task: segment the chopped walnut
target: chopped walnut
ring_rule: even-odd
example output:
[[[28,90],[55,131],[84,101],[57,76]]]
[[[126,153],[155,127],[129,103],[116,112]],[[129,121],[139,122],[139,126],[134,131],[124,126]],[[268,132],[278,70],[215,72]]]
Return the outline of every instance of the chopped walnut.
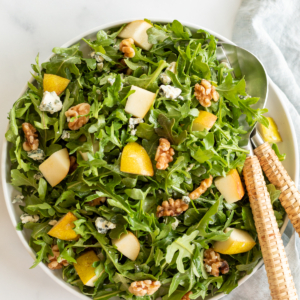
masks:
[[[164,216],[177,216],[179,215],[188,209],[189,205],[182,200],[183,199],[178,199],[174,201],[171,197],[168,201],[163,201],[162,206],[158,206],[157,209],[156,215],[158,218]]]
[[[76,157],[75,156],[71,156],[69,157],[70,161],[70,165],[69,172],[70,174],[74,172],[78,166],[78,165],[76,161]]]
[[[69,264],[66,260],[62,259],[59,263],[57,260],[60,254],[59,249],[57,245],[53,245],[52,248],[53,256],[49,255],[48,256],[49,261],[50,259],[50,264],[49,262],[48,267],[52,270],[60,269],[64,266],[68,266]]]
[[[190,291],[186,293],[181,299],[182,300],[190,300],[189,296],[192,294],[192,291]]]
[[[206,269],[210,275],[217,277],[219,276],[219,272],[221,272],[223,274],[227,274],[229,271],[229,266],[227,262],[223,259],[221,259],[220,254],[216,252],[211,248],[204,251],[204,261]]]
[[[213,178],[210,174],[210,177],[206,179],[205,179],[201,182],[200,186],[191,193],[189,194],[189,198],[193,200],[197,199],[198,198],[204,193],[205,193],[207,189],[211,186]]]
[[[132,282],[128,290],[129,290],[129,292],[137,296],[141,297],[147,295],[151,295],[153,294],[160,288],[161,284],[159,281],[145,280],[143,281],[138,281]]]
[[[175,153],[174,149],[172,148],[171,147],[170,143],[167,139],[163,138],[160,138],[159,143],[159,145],[157,149],[155,157],[155,161],[157,161],[156,168],[160,170],[165,170],[169,165],[168,163],[173,161],[173,157]]]
[[[23,123],[22,126],[22,128],[24,132],[26,141],[23,144],[23,149],[28,152],[30,151],[37,150],[39,145],[39,140],[36,138],[38,137],[37,130],[29,123]]]
[[[198,84],[198,82],[195,86],[194,95],[195,95],[197,99],[203,107],[210,107],[211,105],[211,100],[215,101],[216,103],[219,99],[219,95],[214,86],[208,81],[204,79],[202,79],[201,84]]]
[[[123,39],[119,46],[119,50],[123,52],[125,58],[131,58],[135,56],[135,51],[132,46],[133,43],[134,45],[134,40],[132,39],[133,38]]]
[[[88,203],[89,206],[97,206],[102,204],[106,201],[106,197],[99,197],[89,202]]]
[[[88,115],[90,111],[90,105],[87,103],[82,103],[80,104],[79,104],[70,108],[66,113],[65,111],[65,116],[67,117],[68,125],[69,129],[73,130],[77,130],[87,123],[89,119]],[[76,118],[72,121],[70,121],[71,118]]]

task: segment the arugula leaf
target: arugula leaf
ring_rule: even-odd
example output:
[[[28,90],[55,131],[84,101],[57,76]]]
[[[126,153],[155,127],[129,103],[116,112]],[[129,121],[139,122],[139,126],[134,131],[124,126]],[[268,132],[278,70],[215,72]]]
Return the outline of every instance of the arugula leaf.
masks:
[[[272,146],[272,148],[280,161],[284,161],[286,157],[286,154],[282,153],[284,154],[280,154],[277,144],[273,143]]]
[[[40,249],[37,253],[37,257],[34,263],[30,268],[30,269],[34,268],[43,260],[47,260],[49,254],[51,255],[53,254],[51,249],[49,245],[43,241],[39,240],[33,242],[35,243],[35,244],[40,246]]]
[[[152,27],[147,30],[148,38],[148,42],[151,44],[155,44],[163,42],[169,36],[166,32],[155,27]]]
[[[79,70],[76,65],[81,63],[81,59],[82,55],[79,49],[79,44],[76,44],[71,47],[67,48],[54,48],[53,51],[56,55],[53,56],[50,60],[50,62],[43,63],[41,67],[45,68],[48,74],[52,74],[60,76],[65,78],[69,78],[70,80],[70,75],[68,74],[72,73],[75,75],[79,76],[80,74]]]
[[[19,187],[25,185],[30,186],[36,189],[39,187],[33,177],[33,173],[31,171],[27,173],[27,176],[19,171],[20,170],[13,169],[12,171],[11,169],[12,185]]]
[[[276,187],[272,184],[268,184],[267,187],[268,192],[269,192],[272,205],[273,205],[276,200],[278,200],[279,196],[280,196],[281,192],[278,188],[277,190]]]
[[[195,239],[199,232],[199,231],[196,230],[189,235],[184,235],[176,240],[170,245],[167,247],[166,260],[167,263],[170,263],[173,258],[173,257],[178,250],[179,252],[178,256],[176,260],[177,268],[180,273],[184,273],[185,272],[183,264],[183,259],[186,258],[191,258],[193,254],[195,247],[191,242]]]
[[[186,130],[182,131],[178,136],[178,134],[174,135],[173,132],[173,128],[175,123],[175,119],[174,118],[170,120],[165,115],[161,114],[158,117],[158,122],[162,128],[156,128],[155,131],[159,137],[164,137],[170,141],[172,145],[178,145],[184,142],[187,137],[187,132]]]

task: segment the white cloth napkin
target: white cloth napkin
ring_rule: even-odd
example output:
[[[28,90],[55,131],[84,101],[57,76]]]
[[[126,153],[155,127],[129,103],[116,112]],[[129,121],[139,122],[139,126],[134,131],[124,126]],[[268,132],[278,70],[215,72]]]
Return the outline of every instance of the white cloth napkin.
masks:
[[[243,0],[236,19],[233,35],[233,41],[242,47],[252,52],[257,55],[264,65],[268,74],[271,78],[286,95],[286,104],[292,117],[296,131],[299,150],[300,148],[300,118],[298,113],[300,112],[300,4],[300,0]],[[263,266],[248,280],[240,287],[236,289],[229,295],[223,298],[225,300],[246,300],[250,299],[267,300],[271,299],[265,268]],[[300,240],[298,234],[294,230],[290,222],[283,237],[290,267],[299,297],[300,295]]]

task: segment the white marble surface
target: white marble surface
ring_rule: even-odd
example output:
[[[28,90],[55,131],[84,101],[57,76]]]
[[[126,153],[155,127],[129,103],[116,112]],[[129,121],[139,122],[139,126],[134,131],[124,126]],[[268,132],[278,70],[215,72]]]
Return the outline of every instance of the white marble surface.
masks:
[[[127,18],[172,18],[198,24],[211,29],[231,39],[234,19],[241,0],[153,0],[149,1],[139,0],[91,0],[87,1],[77,0],[0,0],[0,77],[1,81],[0,88],[0,113],[1,119],[0,133],[3,138],[7,124],[7,113],[30,77],[30,64],[34,62],[36,54],[40,52],[40,61],[43,62],[50,54],[53,47],[61,45],[75,36],[89,29],[105,23]],[[29,270],[32,263],[32,259],[19,240],[10,221],[5,205],[1,185],[0,198],[0,299],[13,300],[19,299],[26,300],[48,300],[59,299],[70,300],[76,298],[51,280],[47,276],[39,267]]]

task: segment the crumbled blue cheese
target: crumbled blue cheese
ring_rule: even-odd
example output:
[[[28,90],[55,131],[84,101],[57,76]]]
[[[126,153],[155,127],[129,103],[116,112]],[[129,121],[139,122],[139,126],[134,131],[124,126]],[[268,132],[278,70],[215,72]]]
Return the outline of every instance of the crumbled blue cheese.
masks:
[[[39,221],[39,217],[38,215],[34,215],[32,216],[26,213],[25,213],[21,215],[20,218],[22,223],[25,224],[29,222],[31,222],[35,223]]]
[[[103,62],[99,62],[101,63],[97,63],[97,69],[100,73],[102,71],[104,66]]]
[[[20,194],[18,195],[17,195],[13,198],[12,203],[15,204],[22,204],[23,202],[24,196]]]
[[[49,112],[52,114],[61,110],[63,106],[59,96],[57,96],[56,92],[51,92],[45,91],[40,105],[39,108],[42,111]]]
[[[134,136],[136,135],[136,131],[138,130],[134,129],[133,130],[132,129],[130,133],[133,137]]]
[[[131,118],[129,119],[129,123],[128,127],[131,131],[130,132],[131,135],[135,135],[137,130],[136,131],[135,126],[139,124],[144,122],[143,118]]]
[[[160,81],[165,85],[169,85],[171,82],[171,78],[165,73],[161,73],[160,76]]]
[[[92,58],[96,59],[97,62],[100,63],[104,61],[104,59],[101,55],[101,53],[97,52],[93,52],[90,54]]]
[[[116,228],[116,224],[113,223],[101,217],[98,217],[95,222],[95,225],[98,232],[102,234],[106,234],[109,230]]]
[[[63,130],[61,137],[63,140],[71,138],[70,137],[70,132],[65,130]]]
[[[59,222],[56,220],[51,220],[51,222],[50,220],[48,224],[52,226],[54,226]]]
[[[35,160],[39,161],[44,160],[45,156],[44,152],[43,150],[38,148],[39,149],[27,152],[27,156],[32,159]]]
[[[116,78],[112,78],[110,76],[107,80],[108,83],[112,86],[115,82]],[[123,88],[123,83],[121,83],[120,92]]]
[[[182,90],[178,88],[168,85],[161,85],[159,89],[159,94],[164,97],[168,99],[175,100],[181,94]]]
[[[160,81],[165,85],[169,85],[171,82],[171,78],[164,72],[162,73],[161,73],[160,77]],[[176,62],[172,62],[168,67],[166,70],[171,71],[173,73],[175,73],[176,66]]]
[[[136,125],[144,122],[143,118],[129,118],[129,125]]]
[[[180,222],[176,217],[175,220],[171,225],[172,229],[172,230],[176,230],[176,229],[178,226]]]
[[[116,79],[114,78],[108,78],[107,80],[110,85],[113,85]]]
[[[36,172],[38,173],[34,174],[33,178],[36,180],[41,180],[39,179],[43,178],[43,174],[40,172]]]
[[[187,204],[189,204],[191,200],[190,199],[188,196],[183,196],[182,199],[183,202]]]
[[[212,267],[206,264],[205,263],[205,268],[208,273],[210,273],[212,271]]]

